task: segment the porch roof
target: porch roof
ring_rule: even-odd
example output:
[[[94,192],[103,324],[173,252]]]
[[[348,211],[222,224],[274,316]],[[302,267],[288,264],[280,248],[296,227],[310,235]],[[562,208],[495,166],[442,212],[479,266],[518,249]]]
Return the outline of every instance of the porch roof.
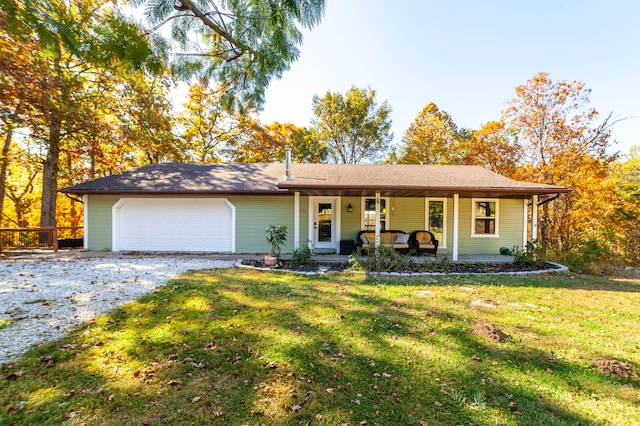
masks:
[[[462,197],[492,197],[528,198],[538,194],[543,199],[554,194],[571,191],[565,187],[516,181],[476,166],[414,165],[392,165],[292,164],[290,180],[285,178],[285,164],[263,163],[235,164],[192,164],[166,163],[152,165],[83,183],[63,189],[60,192],[79,194],[288,194],[296,192],[306,195],[336,195],[369,196],[379,192],[384,196],[409,197],[442,197],[457,193]]]
[[[321,195],[330,194],[360,196],[372,195],[379,191],[383,196],[392,196],[413,197],[417,196],[442,197],[457,193],[462,197],[519,198],[528,198],[533,195],[548,196],[559,193],[570,192],[570,188],[544,184],[516,181],[485,169],[479,166],[446,165],[360,165],[310,164],[292,165],[290,179],[279,183],[277,187],[308,195]]]

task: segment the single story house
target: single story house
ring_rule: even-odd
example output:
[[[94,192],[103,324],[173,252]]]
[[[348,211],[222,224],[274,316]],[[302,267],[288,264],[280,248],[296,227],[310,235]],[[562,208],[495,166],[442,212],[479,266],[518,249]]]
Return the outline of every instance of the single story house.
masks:
[[[570,190],[565,187],[516,181],[476,166],[441,165],[287,164],[261,163],[239,164],[155,164],[62,189],[64,193],[84,196],[84,245],[87,250],[246,253],[263,253],[269,250],[264,231],[270,224],[288,226],[288,238],[282,253],[290,252],[306,243],[316,252],[344,252],[361,230],[374,231],[378,237],[383,230],[430,230],[439,240],[438,254],[456,261],[461,254],[498,254],[501,247],[523,247],[537,232],[538,205]]]

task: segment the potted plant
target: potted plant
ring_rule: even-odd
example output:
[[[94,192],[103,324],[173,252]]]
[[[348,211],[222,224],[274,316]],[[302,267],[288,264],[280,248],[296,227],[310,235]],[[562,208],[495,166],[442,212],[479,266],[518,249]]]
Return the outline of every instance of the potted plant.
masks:
[[[287,236],[287,227],[284,225],[271,225],[266,228],[265,232],[267,241],[270,245],[271,249],[268,255],[266,255],[264,261],[266,266],[275,266],[279,262],[280,256],[281,247],[286,240]]]

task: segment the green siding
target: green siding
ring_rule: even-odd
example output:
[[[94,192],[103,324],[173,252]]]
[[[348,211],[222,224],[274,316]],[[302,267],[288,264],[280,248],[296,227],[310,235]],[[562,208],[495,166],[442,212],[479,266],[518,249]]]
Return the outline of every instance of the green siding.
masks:
[[[88,230],[88,249],[92,251],[112,250],[112,206],[121,198],[118,196],[94,195],[88,195],[88,206],[84,206],[88,209],[88,222],[87,226]]]
[[[270,248],[265,238],[265,229],[270,225],[286,225],[288,231],[286,244],[282,249],[283,253],[293,252],[294,228],[294,196],[255,196],[248,195],[226,197],[236,208],[236,253],[261,253],[268,252]]]
[[[288,227],[288,237],[282,253],[289,253],[293,251],[295,234],[294,225],[294,195],[275,196],[271,195],[235,195],[226,197],[236,208],[236,253],[263,253],[268,251],[269,247],[265,239],[264,230],[270,224],[278,225],[283,224]],[[522,246],[523,230],[523,200],[499,199],[499,238],[471,237],[471,199],[461,198],[459,204],[459,254],[488,254],[499,253],[500,247]],[[88,248],[93,251],[112,250],[112,207],[122,197],[109,195],[89,195],[88,200]],[[392,229],[402,230],[408,233],[425,228],[425,197],[392,198],[390,200],[390,225]],[[361,197],[341,197],[340,224],[340,239],[355,239],[361,227],[362,215]],[[307,242],[309,233],[309,197],[301,196],[299,216],[300,222],[299,238],[301,247]],[[450,255],[452,247],[453,223],[453,198],[447,198],[446,237],[446,247],[438,250],[439,254]],[[353,211],[348,213],[348,204],[353,206]]]
[[[355,241],[358,232],[360,231],[362,210],[361,205],[361,197],[342,197],[341,204],[342,204],[341,219],[341,239],[349,240],[350,239]],[[350,203],[352,206],[352,212],[348,212],[348,207]]]
[[[472,225],[472,199],[465,198],[460,200],[459,207],[459,217],[460,221],[459,230],[459,254],[499,254],[500,247],[506,247],[511,248],[515,246],[522,246],[523,232],[523,204],[522,200],[510,199],[500,199],[498,209],[498,233],[499,237],[471,237]]]
[[[390,229],[395,230],[400,230],[409,233],[418,230],[424,229],[425,223],[425,198],[411,197],[413,198],[390,198],[391,211],[390,214]]]

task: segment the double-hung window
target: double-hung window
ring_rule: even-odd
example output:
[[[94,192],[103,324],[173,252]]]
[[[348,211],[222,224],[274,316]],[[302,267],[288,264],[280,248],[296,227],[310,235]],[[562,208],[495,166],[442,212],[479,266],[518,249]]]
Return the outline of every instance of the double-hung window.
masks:
[[[363,230],[371,231],[375,231],[375,215],[376,209],[375,202],[375,198],[363,198],[362,201],[363,208],[362,227]],[[389,198],[380,198],[380,221],[381,231],[388,230],[389,223],[388,212]]]
[[[477,237],[498,237],[498,215],[499,199],[472,199],[472,222],[471,226],[472,230],[472,236]]]

